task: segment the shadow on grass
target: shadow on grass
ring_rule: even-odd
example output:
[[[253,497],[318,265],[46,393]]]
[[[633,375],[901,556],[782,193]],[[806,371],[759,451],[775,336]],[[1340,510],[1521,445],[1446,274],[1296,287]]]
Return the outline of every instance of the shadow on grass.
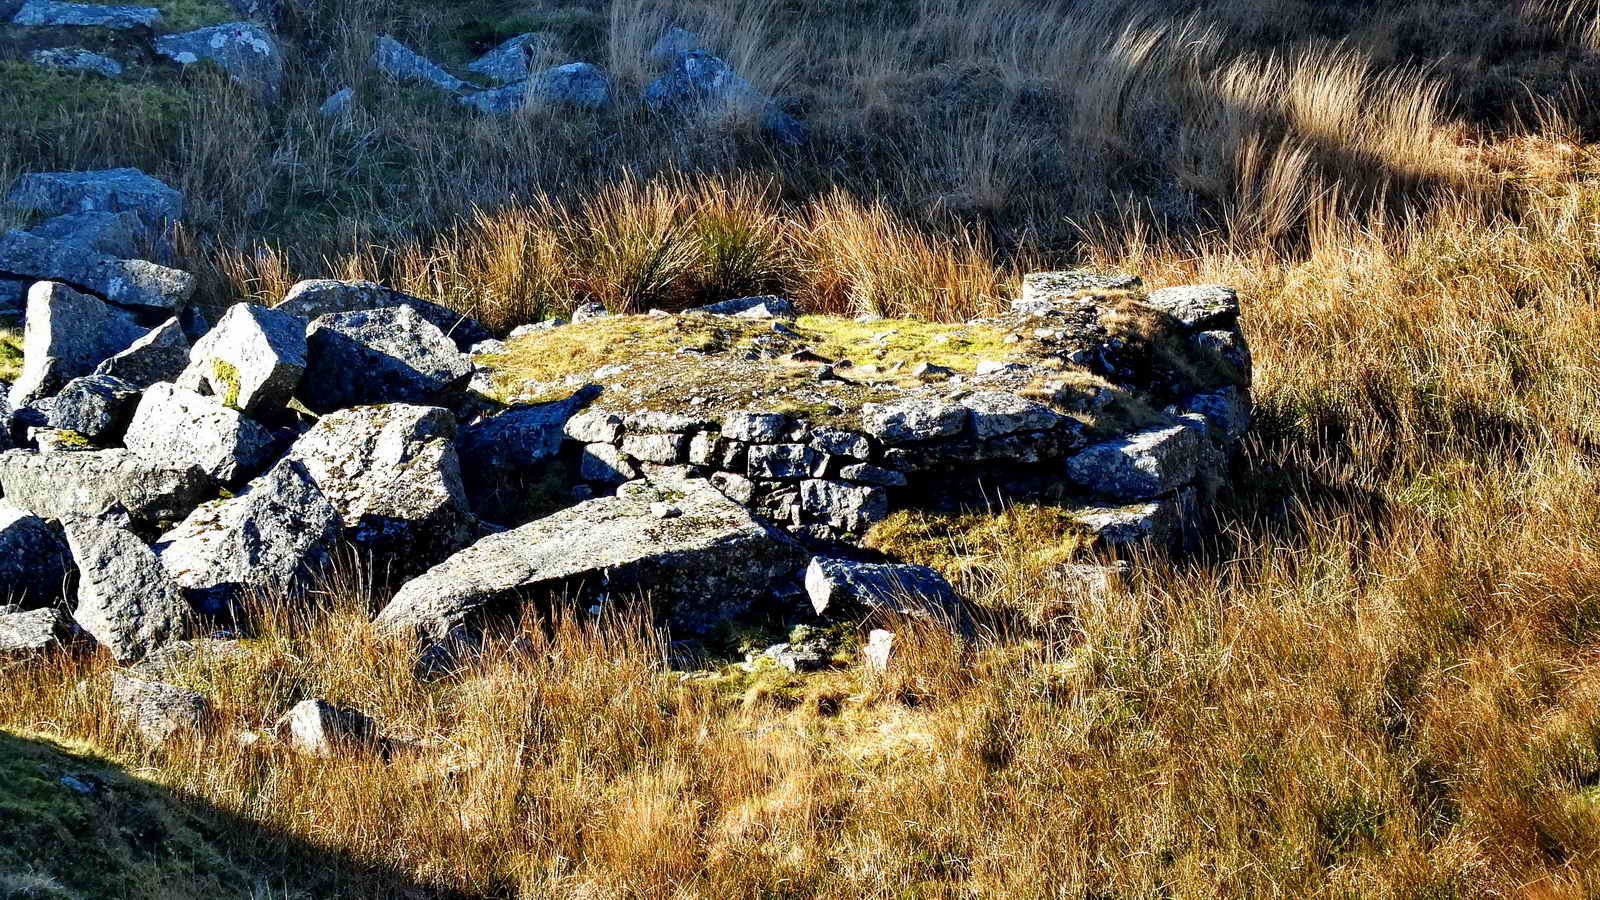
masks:
[[[467,898],[464,894],[416,883],[396,871],[309,843],[131,774],[81,749],[0,731],[0,898],[209,898],[232,897],[271,898],[369,897],[396,898]]]

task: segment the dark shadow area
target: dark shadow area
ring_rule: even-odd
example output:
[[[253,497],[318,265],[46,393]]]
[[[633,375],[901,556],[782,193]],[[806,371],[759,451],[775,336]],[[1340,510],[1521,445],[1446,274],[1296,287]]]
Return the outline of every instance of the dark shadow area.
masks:
[[[469,895],[418,883],[392,869],[320,847],[129,774],[101,760],[45,742],[0,732],[0,897],[79,898],[161,898],[165,900],[225,897],[320,898],[324,897],[397,898],[415,900],[467,900]]]

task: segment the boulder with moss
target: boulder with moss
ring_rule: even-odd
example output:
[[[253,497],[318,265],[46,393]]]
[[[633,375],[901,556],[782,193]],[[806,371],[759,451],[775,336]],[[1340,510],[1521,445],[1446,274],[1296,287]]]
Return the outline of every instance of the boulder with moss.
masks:
[[[318,413],[375,403],[407,403],[456,407],[464,397],[474,371],[472,362],[439,329],[408,305],[319,316],[307,330],[307,366],[298,397],[306,407]]]
[[[176,381],[177,386],[217,399],[224,405],[252,415],[281,409],[292,397],[305,370],[307,353],[306,320],[297,316],[248,303],[239,303],[230,308],[213,328],[192,346],[189,364]]]
[[[39,281],[29,291],[23,341],[23,369],[10,391],[10,401],[14,409],[55,394],[71,379],[88,374],[109,357],[127,348],[146,333],[129,314],[91,296],[54,282]]]

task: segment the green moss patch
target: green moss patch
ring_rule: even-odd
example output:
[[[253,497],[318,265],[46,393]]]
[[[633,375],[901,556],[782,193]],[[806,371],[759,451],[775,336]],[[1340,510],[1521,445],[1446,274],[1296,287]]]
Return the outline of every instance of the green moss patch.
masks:
[[[865,537],[865,545],[898,561],[933,567],[955,582],[979,569],[1020,554],[1030,567],[1049,567],[1076,561],[1092,544],[1091,536],[1074,521],[1069,510],[1049,505],[1016,504],[996,513],[970,513],[952,514],[902,510],[874,526]]]
[[[23,364],[22,335],[20,331],[10,328],[0,328],[0,381],[13,382],[20,376]]]

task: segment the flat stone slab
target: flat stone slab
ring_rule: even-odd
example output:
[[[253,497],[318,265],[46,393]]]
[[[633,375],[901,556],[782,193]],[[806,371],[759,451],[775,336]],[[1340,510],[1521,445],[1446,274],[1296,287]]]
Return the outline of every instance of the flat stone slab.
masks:
[[[508,83],[525,79],[531,74],[530,61],[534,55],[550,50],[550,37],[540,33],[524,33],[506,40],[465,67],[470,71],[484,75],[500,83]]]
[[[1129,501],[1150,499],[1180,488],[1193,480],[1202,456],[1204,436],[1200,430],[1186,423],[1139,432],[1127,437],[1090,446],[1067,461],[1066,473],[1076,484],[1098,495]]]
[[[273,309],[311,321],[325,315],[402,306],[409,307],[421,318],[435,326],[455,343],[458,349],[466,350],[474,345],[492,338],[491,333],[479,322],[438,304],[368,281],[343,281],[331,279],[312,279],[298,282]]]
[[[44,608],[33,610],[16,610],[11,607],[0,607],[0,658],[37,655],[63,645],[71,636],[71,622],[65,614],[56,608]]]
[[[85,212],[134,212],[146,226],[158,233],[168,222],[182,219],[184,212],[184,198],[182,193],[161,181],[136,169],[119,168],[104,170],[31,173],[20,175],[7,199],[7,203],[22,210],[51,215]],[[104,10],[112,7],[94,6],[89,9]]]
[[[373,66],[396,80],[426,83],[449,92],[456,92],[471,89],[472,85],[450,74],[430,60],[388,35],[381,35],[376,40],[371,61]]]
[[[70,48],[49,48],[35,51],[30,57],[35,64],[48,68],[66,71],[86,72],[110,79],[118,79],[124,70],[121,64],[113,59],[84,49]]]
[[[144,260],[124,259],[88,250],[76,244],[50,240],[18,230],[0,235],[0,273],[16,277],[62,282],[119,306],[169,312],[181,311],[195,290],[194,275]]]
[[[585,605],[628,595],[648,595],[662,620],[683,631],[700,632],[744,611],[767,595],[774,580],[798,573],[807,556],[796,542],[756,519],[703,480],[650,484],[635,482],[622,486],[616,496],[595,499],[515,529],[486,537],[403,587],[376,620],[382,629],[440,640],[481,612],[502,612],[505,606],[551,593],[578,598]]]
[[[160,36],[155,41],[155,51],[186,67],[201,62],[209,62],[219,66],[235,81],[257,85],[269,94],[275,95],[281,86],[284,74],[283,59],[272,36],[262,26],[249,22],[236,22],[206,27],[187,32]]]
[[[59,519],[70,516],[102,517],[112,513],[125,513],[143,524],[180,520],[214,491],[214,483],[197,467],[187,462],[175,468],[147,461],[125,449],[68,453],[37,453],[19,449],[0,453],[0,488],[8,503],[46,519]]]
[[[52,0],[26,0],[11,20],[14,25],[38,27],[101,27],[124,30],[143,27],[154,27],[161,22],[161,11],[156,7],[115,6],[59,2]]]

